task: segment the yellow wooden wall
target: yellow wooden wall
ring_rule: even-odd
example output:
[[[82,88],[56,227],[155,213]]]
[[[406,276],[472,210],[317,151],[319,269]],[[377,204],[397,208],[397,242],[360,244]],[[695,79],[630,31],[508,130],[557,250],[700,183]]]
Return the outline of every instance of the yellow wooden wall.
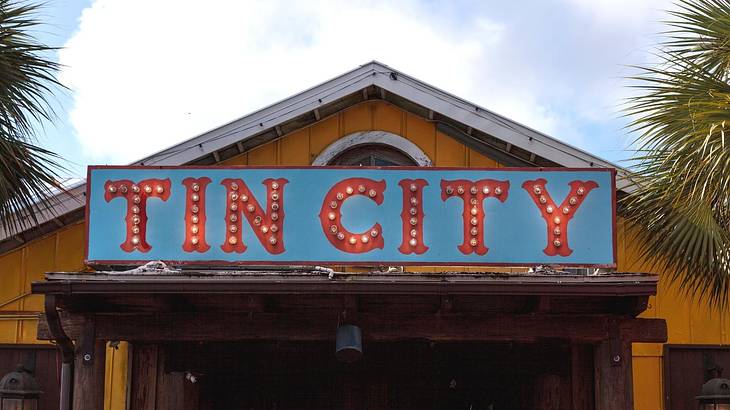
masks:
[[[495,161],[476,152],[436,130],[435,124],[384,102],[367,102],[349,108],[308,127],[284,136],[277,140],[225,161],[220,165],[308,165],[326,147],[338,138],[357,131],[382,130],[403,136],[421,148],[437,166],[482,167],[501,167]],[[74,271],[83,269],[83,224],[76,224],[42,238],[0,257],[0,343],[35,343],[36,320],[32,316],[43,309],[41,296],[28,296],[31,281],[43,279],[43,273],[49,271]],[[721,319],[706,306],[678,296],[674,289],[661,280],[657,297],[651,297],[649,309],[644,313],[643,317],[659,317],[667,320],[670,343],[729,344],[730,318]],[[634,344],[634,392],[636,410],[661,409],[662,344]],[[123,343],[118,350],[108,348],[107,356],[105,409],[124,410],[125,396],[127,368],[127,348]],[[649,271],[648,267],[641,264],[634,248],[630,246],[631,238],[618,223],[619,271]],[[419,267],[420,270],[452,270],[448,267]]]

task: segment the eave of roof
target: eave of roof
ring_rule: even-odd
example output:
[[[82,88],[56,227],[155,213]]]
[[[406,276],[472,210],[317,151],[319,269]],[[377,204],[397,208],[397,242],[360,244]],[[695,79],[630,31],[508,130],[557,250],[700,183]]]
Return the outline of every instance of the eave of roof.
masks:
[[[438,117],[450,121],[438,125],[447,134],[451,130],[459,135],[467,146],[471,142],[477,144],[472,148],[489,148],[489,144],[470,134],[472,129],[505,142],[508,147],[515,147],[539,156],[563,167],[600,167],[617,168],[619,177],[617,188],[628,192],[632,188],[623,176],[628,175],[628,171],[608,161],[542,133],[432,86],[376,61],[372,61],[344,74],[259,110],[137,161],[130,165],[158,166],[190,164],[201,158],[212,154],[216,159],[218,151],[233,146],[240,152],[270,141],[270,137],[261,136],[270,132],[275,138],[281,136],[280,124],[300,118],[312,117],[312,121],[320,119],[320,110],[361,91],[367,101],[369,89],[377,88],[382,99],[386,99],[386,94],[394,95],[411,105],[427,111],[430,118]],[[85,183],[82,182],[57,196],[57,205],[52,209],[41,210],[36,227],[29,227],[26,231],[51,223],[61,215],[77,212],[85,206]],[[10,237],[0,230],[0,253],[24,244],[27,239],[22,233]],[[451,127],[452,123],[465,127],[467,132]],[[509,159],[509,153],[497,152]]]

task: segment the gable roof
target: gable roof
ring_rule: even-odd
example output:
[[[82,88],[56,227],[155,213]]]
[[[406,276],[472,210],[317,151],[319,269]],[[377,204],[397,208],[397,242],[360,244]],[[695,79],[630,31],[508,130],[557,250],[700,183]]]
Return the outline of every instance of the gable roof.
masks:
[[[159,166],[166,165],[210,165],[242,153],[314,123],[349,106],[368,100],[383,99],[405,110],[437,122],[437,129],[477,151],[493,158],[506,165],[582,167],[615,167],[621,175],[628,172],[608,161],[446,92],[376,61],[372,61],[344,74],[285,99],[132,163],[131,165]],[[67,223],[83,218],[85,182],[69,187],[68,193],[59,194],[53,210],[45,209],[38,215],[39,223],[12,237],[0,232],[0,252],[4,252],[29,240],[54,230]],[[616,186],[622,190],[629,190],[628,182],[619,179]]]

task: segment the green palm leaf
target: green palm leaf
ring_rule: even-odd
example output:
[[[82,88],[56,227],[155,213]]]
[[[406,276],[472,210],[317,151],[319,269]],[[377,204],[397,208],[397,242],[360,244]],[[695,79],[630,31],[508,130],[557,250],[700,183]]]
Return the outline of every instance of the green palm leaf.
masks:
[[[52,195],[63,188],[59,182],[58,173],[62,169],[55,154],[35,144],[34,125],[54,119],[54,113],[48,100],[53,91],[62,87],[55,77],[59,66],[47,56],[56,50],[39,42],[31,34],[41,25],[36,16],[40,5],[7,0],[0,0],[0,221],[7,233],[20,230],[38,221],[36,214],[41,209],[53,210]]]
[[[730,285],[730,98],[730,2],[722,0],[681,0],[670,14],[668,38],[660,47],[658,65],[643,68],[633,79],[637,95],[629,100],[626,113],[632,120],[630,127],[639,134],[631,179],[636,189],[620,201],[621,211],[630,225],[634,226],[643,256],[659,268],[670,272],[669,278],[678,282],[687,293],[704,298],[719,307],[727,307]]]

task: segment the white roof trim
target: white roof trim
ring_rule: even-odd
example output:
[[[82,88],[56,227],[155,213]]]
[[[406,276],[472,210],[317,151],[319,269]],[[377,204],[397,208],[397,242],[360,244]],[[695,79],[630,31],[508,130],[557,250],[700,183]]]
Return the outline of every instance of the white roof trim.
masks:
[[[417,145],[401,136],[385,131],[360,131],[345,136],[336,140],[325,148],[313,161],[311,165],[318,166],[328,165],[331,160],[344,151],[361,145],[372,144],[379,144],[388,145],[398,149],[409,157],[420,166],[428,167],[433,166],[432,161],[424,151],[420,149]]]
[[[276,103],[135,162],[130,165],[181,165],[256,135],[263,131],[304,114],[318,109],[322,106],[373,85],[476,129],[500,139],[507,143],[534,153],[565,167],[605,167],[616,168],[620,176],[628,175],[628,171],[608,161],[469,102],[393,69],[375,60],[351,71]],[[69,189],[69,194],[61,193],[61,204],[57,207],[55,215],[62,215],[84,206],[85,182]],[[54,217],[50,211],[44,211],[38,217],[40,223],[51,221]],[[620,177],[616,187],[623,190],[632,190],[627,181]],[[0,240],[7,238],[0,232]]]

